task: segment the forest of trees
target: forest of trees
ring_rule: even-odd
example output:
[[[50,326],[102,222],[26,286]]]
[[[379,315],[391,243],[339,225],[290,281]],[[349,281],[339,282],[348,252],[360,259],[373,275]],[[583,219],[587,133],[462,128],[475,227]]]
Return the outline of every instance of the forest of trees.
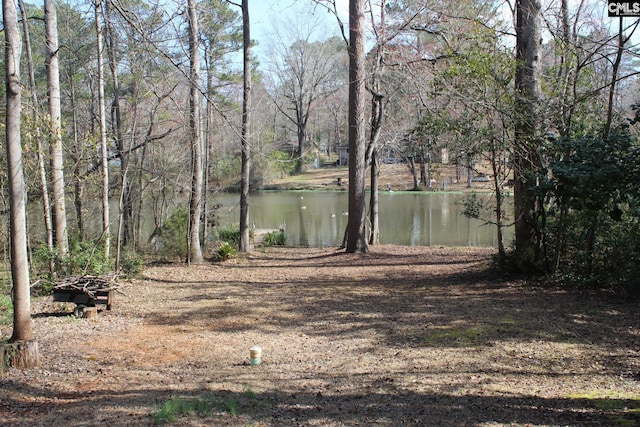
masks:
[[[155,254],[172,244],[187,262],[198,263],[213,247],[217,192],[241,191],[244,204],[250,193],[272,177],[301,172],[313,162],[334,162],[339,146],[350,145],[349,216],[345,245],[347,251],[362,252],[377,241],[377,170],[382,149],[391,149],[412,165],[424,168],[446,151],[451,162],[470,168],[479,163],[490,165],[494,193],[490,203],[470,199],[466,212],[495,224],[500,237],[506,224],[505,197],[514,192],[516,244],[498,239],[500,265],[520,272],[552,274],[572,282],[621,285],[627,289],[640,289],[637,267],[640,256],[640,176],[637,18],[608,18],[604,2],[551,0],[543,4],[531,0],[450,2],[423,0],[350,0],[350,20],[334,0],[296,1],[274,23],[268,40],[249,37],[249,0],[210,0],[182,2],[103,0],[33,4],[3,0],[5,54],[0,72],[7,83],[2,89],[5,145],[1,148],[0,183],[0,237],[4,266],[21,259],[30,266],[32,278],[127,268],[145,254]],[[33,207],[23,225],[28,240],[16,246],[12,209],[25,209],[26,201]],[[240,250],[248,250],[248,212],[242,209]],[[142,216],[150,211],[156,228],[150,238],[141,234]],[[371,168],[371,193],[367,210],[364,196],[364,167]],[[21,150],[19,162],[10,154]]]

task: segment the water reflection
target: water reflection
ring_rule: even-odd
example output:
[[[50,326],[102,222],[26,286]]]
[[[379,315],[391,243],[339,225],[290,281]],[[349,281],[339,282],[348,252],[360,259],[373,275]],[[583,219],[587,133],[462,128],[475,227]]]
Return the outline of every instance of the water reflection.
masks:
[[[445,193],[380,193],[380,243],[416,246],[497,246],[496,230],[494,226],[484,225],[482,221],[466,218],[461,213],[465,194]],[[250,195],[250,221],[257,229],[276,229],[285,227],[288,245],[299,246],[337,246],[341,244],[348,219],[348,194],[344,192],[260,192]],[[220,219],[222,226],[238,222],[238,210],[229,208],[238,204],[238,197],[234,195],[221,196],[220,202],[224,207],[221,211]],[[509,243],[513,236],[512,229],[505,229],[505,242]]]

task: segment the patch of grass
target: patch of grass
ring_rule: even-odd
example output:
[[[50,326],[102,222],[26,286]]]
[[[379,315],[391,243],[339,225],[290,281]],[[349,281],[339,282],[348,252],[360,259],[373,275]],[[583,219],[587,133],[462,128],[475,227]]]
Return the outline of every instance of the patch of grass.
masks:
[[[564,342],[578,344],[586,342],[584,338],[565,335],[561,329],[557,333],[553,333],[547,328],[533,328],[522,320],[510,314],[495,316],[487,316],[478,321],[456,321],[450,324],[432,326],[422,338],[422,343],[426,346],[448,346],[453,347],[482,346],[494,341],[522,340],[533,339],[556,339],[560,337]]]
[[[543,330],[538,330],[525,323],[511,315],[507,314],[493,318],[487,318],[490,330],[494,331],[494,336],[490,338],[499,340],[510,339],[534,339],[544,337],[548,334]],[[552,336],[547,337],[552,339]]]
[[[153,425],[160,425],[175,422],[176,418],[182,415],[192,414],[200,402],[192,402],[180,399],[172,399],[163,403],[155,408],[152,413]]]
[[[618,416],[612,416],[611,419],[613,423],[617,426],[622,427],[637,427],[640,423],[640,408],[635,408],[633,409],[629,409],[625,410],[623,414]]]
[[[463,346],[476,345],[482,343],[486,338],[485,336],[487,332],[485,327],[481,326],[471,326],[467,327],[463,326],[456,326],[450,325],[430,330],[424,341],[424,345],[447,346]]]
[[[247,386],[242,394],[237,397],[232,397],[224,401],[221,401],[213,397],[188,399],[180,398],[173,398],[155,406],[151,413],[152,420],[154,425],[162,425],[176,422],[179,417],[208,417],[213,411],[225,412],[234,417],[239,415],[244,403],[256,401],[256,394],[251,388]]]
[[[595,391],[591,392],[569,395],[568,397],[574,399],[587,400],[596,409],[608,413],[612,426],[623,427],[628,427],[640,425],[640,394],[636,393],[608,393],[604,394],[600,392]]]
[[[254,401],[256,400],[256,394],[250,386],[245,386],[245,388],[243,394],[247,399]]]
[[[192,417],[196,416],[201,417],[206,417],[215,409],[219,409],[225,406],[214,400],[200,399],[183,399],[177,398],[168,400],[163,403],[156,406],[151,413],[152,420],[154,425],[162,425],[175,422],[181,416]]]
[[[497,319],[498,320],[497,324],[504,326],[514,326],[518,324],[518,321],[512,316],[508,314],[506,314]]]
[[[266,233],[263,240],[263,244],[266,246],[286,246],[286,234],[282,231],[275,231]]]
[[[239,412],[240,406],[240,402],[237,398],[233,398],[223,403],[223,407],[226,412],[233,416],[237,416]]]

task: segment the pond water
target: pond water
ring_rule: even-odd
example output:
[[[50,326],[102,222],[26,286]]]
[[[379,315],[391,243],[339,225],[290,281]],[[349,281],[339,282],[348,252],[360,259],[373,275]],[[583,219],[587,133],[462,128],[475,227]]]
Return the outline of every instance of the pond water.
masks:
[[[380,220],[380,243],[415,246],[497,246],[497,234],[495,226],[485,225],[483,221],[462,216],[463,201],[468,195],[455,193],[381,192],[379,204]],[[250,194],[250,224],[257,229],[275,229],[284,228],[287,239],[287,245],[305,247],[340,246],[348,220],[348,192],[276,191],[263,191]],[[237,224],[239,220],[238,195],[223,195],[216,201],[223,206],[217,211],[221,225]],[[505,244],[513,239],[513,229],[508,227],[505,231]]]

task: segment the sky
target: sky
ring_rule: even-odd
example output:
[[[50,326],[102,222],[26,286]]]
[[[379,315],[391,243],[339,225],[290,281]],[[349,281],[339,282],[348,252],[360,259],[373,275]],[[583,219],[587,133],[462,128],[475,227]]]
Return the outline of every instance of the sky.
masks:
[[[272,25],[273,17],[284,14],[296,9],[297,5],[304,3],[311,4],[313,0],[250,0],[249,7],[252,29],[255,28],[259,30],[267,29]],[[340,12],[346,16],[348,15],[348,0],[337,0],[337,5]]]
[[[249,14],[251,22],[251,38],[257,41],[258,45],[253,50],[260,60],[266,53],[266,46],[270,36],[273,32],[275,23],[284,17],[291,16],[302,6],[312,4],[313,0],[249,0]],[[326,20],[329,27],[335,29],[337,36],[338,32],[338,27],[334,16],[320,9],[318,13]],[[348,0],[337,0],[337,7],[346,24],[348,14]]]

